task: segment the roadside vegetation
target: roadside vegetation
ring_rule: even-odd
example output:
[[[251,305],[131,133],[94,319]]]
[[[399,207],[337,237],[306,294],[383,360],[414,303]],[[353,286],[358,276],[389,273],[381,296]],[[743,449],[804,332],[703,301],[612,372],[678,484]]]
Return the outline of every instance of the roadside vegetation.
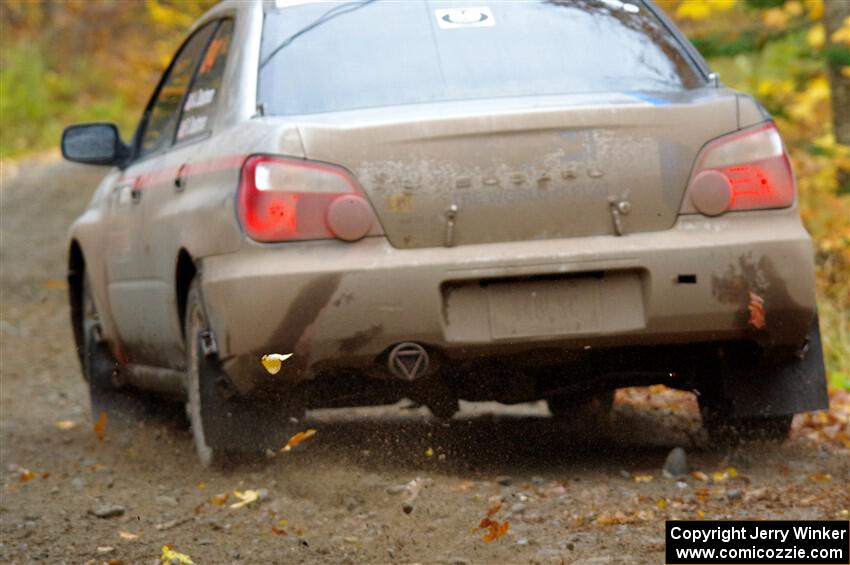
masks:
[[[754,95],[773,113],[790,151],[797,176],[802,217],[815,240],[821,325],[831,385],[850,390],[850,123],[850,2],[822,0],[659,0],[660,4],[677,22],[707,58],[724,83]],[[211,0],[146,0],[87,3],[52,0],[4,0],[0,7],[0,157],[7,158],[55,148],[64,125],[84,121],[113,121],[120,125],[125,138],[129,138],[155,82],[194,19],[215,2]]]

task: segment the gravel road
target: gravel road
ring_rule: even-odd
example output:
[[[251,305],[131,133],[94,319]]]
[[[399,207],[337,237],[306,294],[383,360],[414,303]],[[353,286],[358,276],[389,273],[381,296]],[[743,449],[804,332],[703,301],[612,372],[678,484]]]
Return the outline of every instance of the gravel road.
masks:
[[[832,412],[797,420],[791,440],[780,446],[752,444],[732,451],[707,450],[693,397],[661,388],[620,391],[610,425],[602,431],[554,423],[543,404],[507,408],[494,404],[469,405],[449,423],[434,422],[425,410],[402,406],[310,412],[304,426],[318,433],[293,450],[262,461],[243,462],[223,471],[204,470],[196,462],[191,435],[177,407],[161,403],[154,411],[127,422],[108,420],[102,441],[94,434],[86,390],[73,349],[66,305],[64,236],[71,221],[84,207],[101,172],[47,158],[3,164],[0,329],[2,344],[0,364],[0,563],[159,563],[163,545],[192,557],[195,563],[662,563],[664,520],[672,518],[847,519],[850,506],[847,395],[837,394]],[[663,477],[662,466],[670,449],[684,447],[692,474],[679,481]],[[490,542],[478,526],[488,512],[507,532]],[[235,492],[258,491],[258,500],[237,509]]]

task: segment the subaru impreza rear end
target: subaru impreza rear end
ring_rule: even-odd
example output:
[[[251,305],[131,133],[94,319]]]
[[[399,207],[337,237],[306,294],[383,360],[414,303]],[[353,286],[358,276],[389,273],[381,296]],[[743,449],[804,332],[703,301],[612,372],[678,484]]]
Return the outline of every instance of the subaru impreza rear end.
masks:
[[[698,55],[650,3],[588,0],[544,3],[479,3],[463,10],[455,3],[392,3],[267,5],[259,56],[258,103],[263,115],[252,119],[247,155],[240,169],[234,216],[244,238],[237,251],[203,257],[201,289],[221,369],[240,396],[313,380],[312,405],[333,405],[406,396],[427,402],[492,399],[510,402],[570,397],[577,401],[616,387],[661,382],[702,392],[704,404],[723,419],[779,418],[826,405],[818,337],[811,242],[799,219],[790,162],[771,117],[752,99],[717,85]],[[267,353],[293,353],[280,374],[270,377],[258,362]]]

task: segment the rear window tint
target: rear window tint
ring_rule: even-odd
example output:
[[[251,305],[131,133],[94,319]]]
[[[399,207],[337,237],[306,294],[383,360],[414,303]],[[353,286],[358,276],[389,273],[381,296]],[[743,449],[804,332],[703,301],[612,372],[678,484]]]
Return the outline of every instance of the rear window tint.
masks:
[[[455,2],[384,2],[337,4],[311,3],[270,10],[266,15],[262,41],[259,98],[268,114],[291,115],[405,104],[506,97],[599,92],[680,90],[699,86],[703,83],[682,47],[658,19],[641,4],[611,0],[564,0],[544,2],[473,2],[468,6]],[[336,14],[310,29],[306,29],[331,10]]]

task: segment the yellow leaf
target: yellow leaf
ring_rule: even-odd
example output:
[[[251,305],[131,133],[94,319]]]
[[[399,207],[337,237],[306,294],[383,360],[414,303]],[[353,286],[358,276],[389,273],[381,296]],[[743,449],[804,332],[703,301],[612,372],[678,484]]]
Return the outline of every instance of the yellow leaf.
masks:
[[[696,511],[697,516],[701,519],[705,517],[706,513],[701,509]]]
[[[27,482],[32,480],[36,478],[36,474],[32,471],[24,468],[20,470],[19,477],[20,482]]]
[[[802,3],[798,0],[791,0],[786,2],[784,6],[784,10],[791,16],[797,16],[803,13],[803,8]]]
[[[425,452],[425,456],[428,457],[432,457],[434,453],[433,449],[430,446]]]
[[[650,482],[655,478],[651,475],[645,474],[641,475],[634,475],[634,481],[637,482]]]
[[[78,426],[79,422],[71,420],[59,420],[54,423],[56,428],[60,430],[69,430],[74,428]]]
[[[243,507],[254,502],[258,500],[260,495],[259,491],[255,490],[247,490],[243,492],[239,491],[234,491],[233,494],[236,498],[240,499],[240,501],[230,505],[230,508],[234,509]]]
[[[663,498],[660,498],[656,500],[656,507],[662,510],[667,508],[667,504],[668,506],[667,500]]]
[[[678,19],[683,19],[702,20],[708,18],[711,13],[711,7],[708,2],[700,0],[684,0],[678,7],[675,14]]]
[[[816,24],[811,26],[807,33],[807,42],[809,46],[815,49],[821,49],[825,44],[825,27],[821,24]]]
[[[788,22],[789,16],[782,8],[772,8],[765,11],[762,16],[765,26],[775,29],[780,29],[786,27]]]
[[[695,471],[691,473],[691,477],[696,480],[701,481],[707,481],[710,479],[709,478],[704,472],[700,471]]]
[[[272,375],[277,374],[280,370],[283,362],[290,358],[294,354],[290,353],[288,354],[269,354],[262,357],[261,361],[266,370]]]
[[[818,21],[822,18],[824,7],[823,0],[804,0],[804,5],[808,13],[808,16],[811,21]]]
[[[718,471],[717,471],[712,474],[712,478],[714,482],[721,482],[725,481],[728,477],[726,473]]]
[[[308,439],[317,433],[315,429],[309,429],[303,432],[299,432],[292,436],[288,441],[286,446],[281,449],[282,452],[287,452],[302,442]]]
[[[850,15],[844,21],[843,25],[836,30],[830,37],[832,43],[843,43],[850,44]]]
[[[733,467],[728,467],[725,469],[725,473],[731,478],[735,478],[739,475],[738,474],[737,470]]]
[[[288,520],[286,519],[281,519],[278,521],[278,525],[282,527],[284,527],[288,525]]]
[[[177,552],[167,545],[162,545],[162,553],[160,559],[163,565],[179,564],[180,565],[194,565],[194,562],[191,557],[185,554]]]
[[[225,504],[229,496],[227,493],[213,495],[209,500],[210,503],[217,506],[221,506]]]

